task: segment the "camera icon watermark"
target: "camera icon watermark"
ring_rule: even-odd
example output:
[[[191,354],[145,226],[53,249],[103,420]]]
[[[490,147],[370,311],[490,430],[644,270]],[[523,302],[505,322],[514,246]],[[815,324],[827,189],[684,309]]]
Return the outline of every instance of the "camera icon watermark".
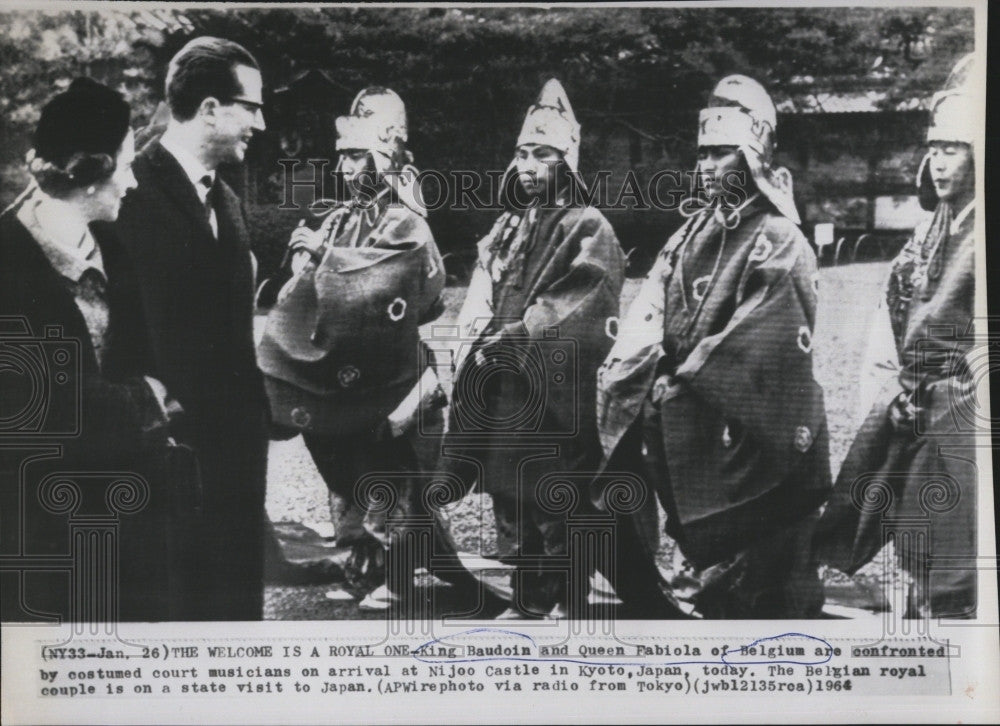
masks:
[[[81,394],[80,383],[82,368],[79,340],[64,337],[61,326],[46,326],[41,336],[34,335],[26,318],[16,316],[0,318],[0,437],[75,436],[80,433],[81,419]]]

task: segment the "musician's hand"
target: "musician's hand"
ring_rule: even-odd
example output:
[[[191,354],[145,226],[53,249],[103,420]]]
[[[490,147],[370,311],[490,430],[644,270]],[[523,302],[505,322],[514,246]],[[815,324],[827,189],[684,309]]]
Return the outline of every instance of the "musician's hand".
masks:
[[[293,232],[289,242],[289,246],[301,248],[293,256],[290,262],[293,274],[298,274],[311,257],[310,252],[317,252],[324,242],[321,233],[317,230],[313,230],[305,226],[304,218]]]
[[[651,401],[658,406],[662,405],[667,400],[677,397],[683,390],[681,383],[668,373],[664,373],[655,380],[651,394]]]
[[[501,343],[503,339],[503,330],[494,333],[484,338],[481,344],[475,352],[473,357],[477,365],[484,366],[488,364],[490,357],[494,354],[493,348]]]
[[[296,246],[303,245],[314,250],[318,249],[322,242],[322,237],[319,231],[305,226],[305,219],[301,219],[297,227],[293,231],[289,243],[290,246]]]
[[[889,405],[888,412],[889,420],[897,432],[914,431],[914,425],[918,417],[921,413],[918,409],[914,402],[912,392],[907,391],[903,391],[896,396]]]

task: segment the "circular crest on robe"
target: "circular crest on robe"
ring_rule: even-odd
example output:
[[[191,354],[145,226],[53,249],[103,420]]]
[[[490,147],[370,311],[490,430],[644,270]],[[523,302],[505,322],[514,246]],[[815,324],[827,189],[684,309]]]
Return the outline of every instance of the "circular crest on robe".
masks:
[[[794,446],[799,452],[804,453],[810,449],[813,443],[813,436],[808,427],[802,426],[796,427],[794,438]]]
[[[288,291],[270,311],[257,353],[275,423],[302,431],[338,435],[346,435],[373,430],[413,389],[426,363],[417,323],[423,312],[430,310],[444,288],[444,274],[427,277],[426,271],[436,253],[425,222],[413,225],[413,233],[388,246],[354,247],[330,247],[313,273],[300,275],[288,283]],[[294,411],[301,409],[309,412],[308,420]],[[401,208],[397,213],[416,216]]]

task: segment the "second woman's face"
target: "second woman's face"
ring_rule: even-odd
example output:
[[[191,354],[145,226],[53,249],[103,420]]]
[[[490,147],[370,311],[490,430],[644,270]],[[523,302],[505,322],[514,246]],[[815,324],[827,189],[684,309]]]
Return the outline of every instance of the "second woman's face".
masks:
[[[134,133],[129,130],[116,156],[116,166],[111,176],[105,180],[94,185],[94,194],[88,194],[89,217],[93,221],[115,221],[119,213],[122,201],[128,191],[138,186],[132,167],[135,156]]]
[[[953,201],[966,195],[972,190],[974,183],[972,147],[963,143],[932,142],[929,151],[929,166],[931,178],[939,199],[943,201]]]

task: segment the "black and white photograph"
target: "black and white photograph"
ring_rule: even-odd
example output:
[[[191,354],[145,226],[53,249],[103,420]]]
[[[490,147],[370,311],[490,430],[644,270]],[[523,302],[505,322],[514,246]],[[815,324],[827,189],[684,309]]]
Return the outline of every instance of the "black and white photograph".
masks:
[[[990,399],[995,350],[988,311],[985,175],[987,2],[489,4],[40,2],[4,0],[0,5],[0,562],[4,723],[446,723],[784,721],[994,721],[1000,718],[1000,654]]]

